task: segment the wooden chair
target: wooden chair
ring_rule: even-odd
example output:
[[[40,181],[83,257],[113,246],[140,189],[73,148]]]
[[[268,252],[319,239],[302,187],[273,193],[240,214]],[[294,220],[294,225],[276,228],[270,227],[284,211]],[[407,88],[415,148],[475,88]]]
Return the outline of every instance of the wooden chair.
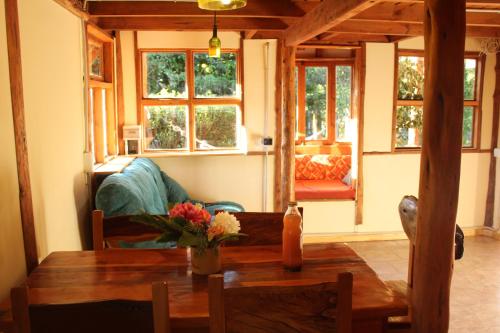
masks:
[[[107,333],[112,332],[129,333],[142,332],[171,333],[169,316],[168,289],[166,282],[157,282],[152,284],[152,302],[139,301],[117,300],[72,304],[50,305],[29,305],[29,293],[28,287],[24,286],[12,289],[11,294],[13,318],[17,333],[64,333],[68,332],[77,333]]]
[[[325,332],[350,333],[352,329],[352,273],[340,273],[337,281],[311,285],[275,285],[271,283],[257,282],[253,285],[233,287],[224,287],[224,279],[222,275],[213,275],[209,277],[209,295],[210,333],[266,333],[302,333]]]
[[[94,210],[92,213],[92,223],[93,245],[95,251],[103,250],[113,242],[113,240],[124,240],[133,242],[151,240],[158,236],[161,233],[156,229],[130,220],[137,216],[130,215],[105,218],[102,210]]]
[[[241,232],[247,234],[247,237],[242,237],[236,241],[227,241],[225,246],[242,246],[265,245],[278,245],[282,244],[283,220],[285,214],[281,212],[275,213],[249,212],[240,212],[238,213],[232,213],[240,222]],[[298,208],[302,216],[304,214],[302,206]]]
[[[389,317],[386,326],[386,333],[411,333],[412,312],[411,305],[411,296],[413,284],[414,269],[414,259],[415,247],[410,242],[409,247],[408,279],[408,282],[403,280],[389,281],[385,281],[385,283],[393,292],[396,296],[407,301],[409,305],[409,314],[406,316],[393,317]]]

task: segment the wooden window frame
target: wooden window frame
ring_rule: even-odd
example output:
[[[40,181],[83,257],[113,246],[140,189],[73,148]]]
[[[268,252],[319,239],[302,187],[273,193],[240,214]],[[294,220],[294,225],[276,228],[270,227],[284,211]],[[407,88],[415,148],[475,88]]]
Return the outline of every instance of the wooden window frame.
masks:
[[[88,91],[89,111],[87,120],[89,129],[88,134],[88,143],[91,148],[94,158],[94,164],[101,164],[118,154],[118,149],[117,112],[115,106],[115,90],[114,86],[115,74],[115,39],[95,26],[87,23],[86,26],[86,41],[87,45],[95,42],[103,44],[103,77],[97,77],[90,74],[91,59],[87,58],[86,74],[88,81]],[[102,92],[104,91],[105,97],[105,109],[103,109]],[[95,94],[97,90],[101,94]],[[105,120],[103,112],[105,112],[106,118]]]
[[[354,76],[355,64],[353,60],[318,61],[310,60],[301,60],[296,62],[297,74],[297,116],[296,123],[297,133],[295,145],[303,145],[326,146],[337,143],[343,145],[352,145],[351,141],[336,141],[336,66],[351,66],[351,105],[350,118],[354,117],[352,112],[354,101]],[[305,112],[306,96],[306,67],[328,67],[328,80],[327,84],[328,88],[327,100],[328,128],[328,137],[323,140],[305,140],[306,124],[306,116]]]
[[[195,106],[213,106],[220,105],[237,106],[237,120],[241,119],[237,125],[237,135],[240,127],[244,126],[243,75],[242,49],[222,49],[220,53],[235,53],[237,62],[236,67],[236,77],[237,97],[205,98],[200,98],[195,96],[194,54],[199,53],[207,53],[207,49],[191,48],[142,48],[137,50],[136,59],[141,63],[136,69],[136,74],[140,79],[136,81],[141,85],[136,91],[141,94],[137,96],[139,109],[139,124],[142,129],[142,151],[149,154],[161,154],[196,153],[198,154],[216,152],[223,154],[225,152],[232,153],[240,151],[240,147],[205,149],[196,148],[195,142],[196,138],[195,111]],[[144,97],[145,71],[144,53],[160,53],[162,52],[171,53],[186,53],[186,88],[188,93],[186,98],[148,98]],[[146,114],[143,109],[148,106],[180,106],[184,105],[188,107],[188,122],[187,126],[188,136],[188,147],[185,149],[151,149],[147,147],[146,136]]]
[[[478,52],[466,51],[463,59],[476,59],[476,77],[474,90],[475,95],[473,100],[464,100],[464,107],[473,107],[472,145],[468,147],[462,146],[462,151],[467,152],[473,152],[480,151],[481,139],[482,104],[485,64],[486,59],[485,55]],[[420,152],[422,147],[396,147],[397,123],[397,110],[399,106],[412,106],[423,107],[425,101],[421,100],[399,100],[398,95],[399,81],[399,57],[404,56],[424,57],[424,51],[412,49],[398,49],[396,44],[394,67],[394,89],[393,104],[391,153]]]

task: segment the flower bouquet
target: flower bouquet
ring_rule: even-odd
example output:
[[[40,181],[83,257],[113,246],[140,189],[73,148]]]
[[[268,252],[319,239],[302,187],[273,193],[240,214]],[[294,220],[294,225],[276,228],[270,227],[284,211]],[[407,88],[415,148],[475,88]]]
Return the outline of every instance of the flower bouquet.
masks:
[[[188,202],[187,203],[177,204],[170,210],[168,217],[145,214],[137,217],[135,221],[148,225],[163,232],[156,240],[158,242],[167,242],[176,241],[178,246],[191,248],[191,259],[192,269],[194,273],[205,275],[215,273],[221,271],[221,260],[218,249],[222,242],[229,240],[237,240],[241,236],[247,235],[240,233],[240,223],[232,214],[225,212],[218,213],[214,218],[201,205]]]

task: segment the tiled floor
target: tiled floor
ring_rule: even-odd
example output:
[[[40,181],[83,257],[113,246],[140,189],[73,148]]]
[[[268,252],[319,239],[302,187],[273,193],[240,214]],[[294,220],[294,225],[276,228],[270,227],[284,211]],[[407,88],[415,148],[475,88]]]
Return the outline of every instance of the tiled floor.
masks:
[[[465,253],[463,259],[456,261],[452,283],[451,300],[451,314],[450,333],[500,333],[500,241],[485,237],[466,237],[465,242]],[[408,248],[408,241],[382,241],[380,242],[361,242],[349,244],[359,255],[363,257],[383,280],[406,280],[407,276]]]

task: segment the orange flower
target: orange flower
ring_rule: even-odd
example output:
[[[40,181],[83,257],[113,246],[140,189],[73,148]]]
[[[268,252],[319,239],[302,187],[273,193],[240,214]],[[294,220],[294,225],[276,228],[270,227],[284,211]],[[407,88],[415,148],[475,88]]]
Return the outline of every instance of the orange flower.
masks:
[[[224,234],[224,227],[221,225],[214,225],[216,226],[211,226],[208,230],[207,237],[208,235],[208,241],[211,241],[216,237],[220,235]]]

